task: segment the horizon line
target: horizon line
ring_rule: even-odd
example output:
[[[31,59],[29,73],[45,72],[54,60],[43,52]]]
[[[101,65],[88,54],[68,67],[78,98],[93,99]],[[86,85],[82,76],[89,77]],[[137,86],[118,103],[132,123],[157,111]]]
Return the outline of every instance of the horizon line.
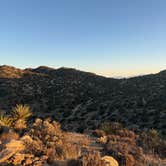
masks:
[[[161,69],[156,71],[140,73],[131,74],[127,74],[127,72],[121,75],[120,74],[114,75],[112,71],[109,75],[108,71],[107,73],[100,71],[96,72],[98,71],[94,71],[81,68],[74,67],[68,66],[70,67],[64,66],[57,66],[57,67],[50,65],[31,65],[27,67],[25,65],[24,67],[22,66],[14,65],[0,64],[0,66],[7,66],[17,68],[23,70],[30,68],[35,69],[41,67],[45,67],[52,68],[56,70],[60,68],[65,68],[79,70],[79,71],[92,73],[97,75],[109,78],[123,79],[124,78],[131,78],[135,77],[144,76],[148,75],[155,74],[159,73],[165,70],[166,69]],[[129,70],[128,72],[130,72]]]

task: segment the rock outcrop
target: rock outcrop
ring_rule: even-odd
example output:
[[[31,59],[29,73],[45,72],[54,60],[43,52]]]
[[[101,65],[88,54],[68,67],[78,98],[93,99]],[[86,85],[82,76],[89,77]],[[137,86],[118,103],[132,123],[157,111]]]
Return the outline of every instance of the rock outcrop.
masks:
[[[105,166],[119,166],[118,162],[112,157],[110,156],[104,156],[105,157],[102,157],[103,162],[104,161]]]
[[[0,153],[0,163],[2,163],[6,161],[11,157],[17,153],[21,151],[25,150],[25,147],[22,141],[15,140],[11,140],[10,142],[6,144],[4,150],[3,149]]]

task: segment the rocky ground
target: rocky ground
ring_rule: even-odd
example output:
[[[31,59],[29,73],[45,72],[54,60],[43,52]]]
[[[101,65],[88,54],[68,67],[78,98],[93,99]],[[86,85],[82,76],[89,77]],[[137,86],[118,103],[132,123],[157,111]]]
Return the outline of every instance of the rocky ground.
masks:
[[[32,166],[106,166],[107,161],[107,165],[114,166],[118,166],[118,162],[113,157],[109,156],[104,156],[102,153],[103,147],[97,142],[97,138],[90,136],[86,134],[81,134],[68,132],[64,132],[60,129],[60,125],[55,121],[36,119],[36,121],[31,125],[21,134],[13,128],[1,126],[0,143],[0,165],[5,166],[10,165],[15,166],[13,165]]]
[[[115,128],[113,128],[106,131],[104,128],[99,130],[88,130],[83,134],[71,132],[65,132],[61,130],[60,125],[56,121],[52,121],[49,119],[44,120],[37,118],[34,123],[30,124],[24,129],[18,130],[12,127],[2,126],[0,128],[0,165],[5,166],[16,166],[14,165],[23,166],[146,166],[165,166],[166,162],[165,157],[165,152],[163,148],[159,151],[153,151],[153,150],[158,150],[160,146],[160,143],[154,148],[148,146],[148,150],[144,147],[147,143],[151,141],[151,145],[153,145],[152,140],[149,140],[143,144],[139,144],[139,139],[143,140],[141,136],[135,134],[135,133],[124,128],[119,127],[118,123],[112,124],[108,124]],[[153,141],[159,142],[158,138]],[[162,143],[161,146],[165,146]]]

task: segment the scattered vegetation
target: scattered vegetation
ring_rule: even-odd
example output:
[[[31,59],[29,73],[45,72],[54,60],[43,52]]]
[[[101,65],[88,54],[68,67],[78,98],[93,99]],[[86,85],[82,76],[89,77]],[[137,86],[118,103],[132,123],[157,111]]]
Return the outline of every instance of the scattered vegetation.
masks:
[[[43,120],[39,118],[35,119],[35,121],[27,126],[26,124],[27,120],[31,115],[30,108],[25,105],[17,105],[12,111],[11,115],[2,116],[1,130],[0,137],[0,165],[10,165],[12,166],[17,165],[30,166],[28,165],[42,166],[45,164],[50,165],[54,165],[79,166],[104,166],[102,158],[99,151],[92,150],[90,146],[90,138],[86,135],[67,132],[63,132],[59,123],[55,121],[53,121],[48,118]],[[10,117],[10,124],[6,122],[8,122],[8,117]],[[21,120],[21,124],[16,123]]]
[[[32,122],[27,123],[28,118],[32,115],[29,105],[18,105],[13,108],[10,115],[0,115],[0,165],[4,166],[9,165],[13,166],[16,165],[28,166],[32,165],[37,166],[41,166],[45,165],[52,166],[106,166],[110,163],[114,166],[124,166],[164,166],[166,155],[166,142],[160,136],[157,130],[151,129],[146,132],[136,133],[123,127],[119,122],[105,122],[100,125],[99,129],[93,130],[87,130],[87,134],[81,134],[62,131],[59,123],[49,118],[43,119],[37,118]]]
[[[166,113],[166,104],[165,99],[166,93],[165,89],[166,81],[166,72],[164,71],[160,73],[149,75],[125,79],[115,79],[102,77],[94,74],[67,68],[63,68],[55,69],[42,66],[34,69],[30,68],[23,70],[8,66],[0,66],[0,108],[4,110],[10,110],[12,106],[18,103],[26,103],[33,108],[36,117],[45,117],[49,114],[52,118],[61,122],[62,128],[69,131],[78,131],[82,132],[87,129],[96,129],[101,122],[110,121],[117,121],[121,123],[129,129],[135,128],[141,131],[146,131],[153,128],[157,130],[161,134],[166,136],[166,129],[165,125]]]
[[[162,158],[166,158],[166,140],[161,137],[157,130],[153,129],[148,130],[145,134],[145,132],[141,133],[138,139],[138,141],[137,141],[139,145],[143,148],[146,153],[148,153],[158,155]]]
[[[141,166],[148,165],[152,166],[163,164],[165,163],[166,155],[166,141],[160,137],[159,133],[156,130],[152,129],[146,132],[140,133],[136,133],[132,131],[122,127],[122,125],[116,122],[106,122],[102,124],[101,125],[100,130],[96,130],[96,132],[94,132],[95,136],[99,136],[99,142],[103,145],[105,149],[105,153],[114,157],[118,161],[121,166]],[[158,164],[157,163],[156,161],[158,161]]]

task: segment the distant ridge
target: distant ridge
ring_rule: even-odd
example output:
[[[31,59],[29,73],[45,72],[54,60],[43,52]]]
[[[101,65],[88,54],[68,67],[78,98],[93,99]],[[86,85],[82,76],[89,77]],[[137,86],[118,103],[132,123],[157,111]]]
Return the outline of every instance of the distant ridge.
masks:
[[[6,65],[2,65],[1,67],[0,65],[0,77],[3,78],[19,78],[23,76],[24,71],[20,69],[10,66]]]

